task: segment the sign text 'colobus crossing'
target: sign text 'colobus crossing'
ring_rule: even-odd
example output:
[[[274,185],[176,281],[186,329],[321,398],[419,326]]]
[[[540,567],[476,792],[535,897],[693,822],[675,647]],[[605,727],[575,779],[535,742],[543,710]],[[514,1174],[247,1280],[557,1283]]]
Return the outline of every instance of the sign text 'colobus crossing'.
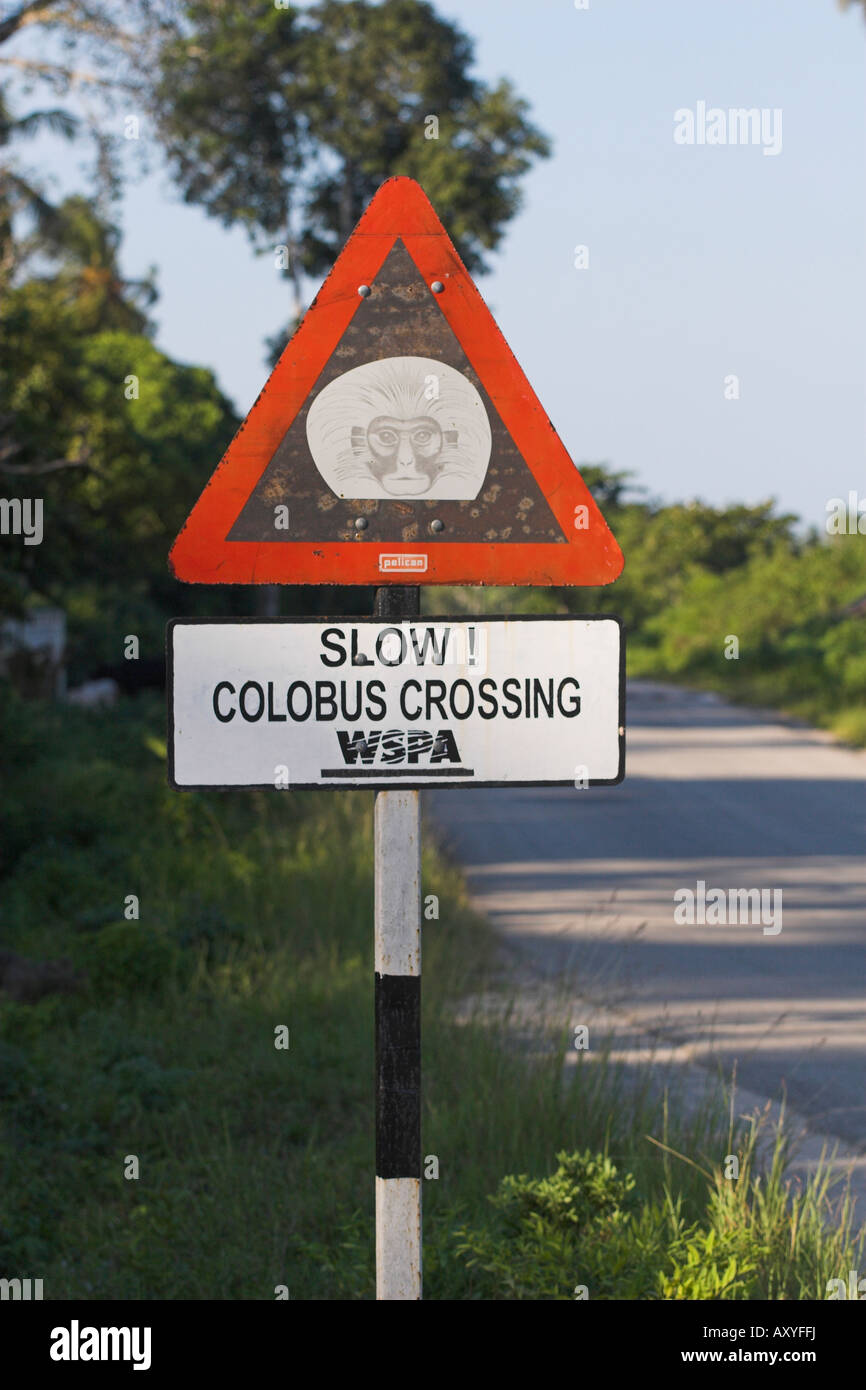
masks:
[[[220,622],[179,620],[171,625],[169,646],[172,692],[171,776],[176,787],[237,786],[435,786],[447,778],[449,785],[612,784],[623,778],[622,643],[617,619],[552,617],[515,619],[315,620]]]

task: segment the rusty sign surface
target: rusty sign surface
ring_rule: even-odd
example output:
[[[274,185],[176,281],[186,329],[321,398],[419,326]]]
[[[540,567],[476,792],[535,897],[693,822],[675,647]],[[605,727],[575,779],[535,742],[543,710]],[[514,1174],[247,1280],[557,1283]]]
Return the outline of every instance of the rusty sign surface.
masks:
[[[174,544],[169,561],[178,579],[198,583],[599,585],[615,580],[624,563],[619,547],[419,184],[406,177],[386,181],[371,202]]]

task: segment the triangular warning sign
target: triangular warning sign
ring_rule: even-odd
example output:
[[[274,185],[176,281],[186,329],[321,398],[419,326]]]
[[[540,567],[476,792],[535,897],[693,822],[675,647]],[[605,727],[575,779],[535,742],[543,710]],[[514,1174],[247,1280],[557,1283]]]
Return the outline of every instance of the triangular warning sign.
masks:
[[[374,197],[175,542],[169,561],[178,579],[197,583],[601,585],[616,579],[624,563],[620,549],[420,186],[410,178],[392,178]]]

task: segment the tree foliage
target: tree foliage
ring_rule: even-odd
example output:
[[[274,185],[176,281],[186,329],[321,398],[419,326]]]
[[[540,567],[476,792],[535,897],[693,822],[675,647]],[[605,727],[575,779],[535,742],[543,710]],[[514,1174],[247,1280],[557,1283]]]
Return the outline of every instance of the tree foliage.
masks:
[[[696,573],[722,576],[745,565],[754,555],[769,554],[779,548],[793,556],[799,547],[793,514],[778,514],[772,502],[715,507],[698,500],[664,505],[636,497],[629,473],[615,473],[600,465],[581,465],[581,470],[626,556],[626,567],[615,585],[596,590],[564,591],[566,603],[577,612],[591,604],[601,611],[617,612],[632,630],[640,629],[650,618],[677,604]]]
[[[42,499],[45,536],[40,546],[6,541],[0,578],[0,609],[13,610],[33,594],[63,603],[81,583],[165,589],[167,552],[194,499],[221,455],[237,422],[208,370],[175,364],[149,340],[144,307],[155,294],[151,281],[124,281],[116,262],[118,231],[100,219],[86,200],[75,196],[61,204],[50,240],[41,247],[47,273],[32,276],[7,293],[0,308],[0,486],[5,497]]]
[[[155,44],[178,24],[180,0],[21,0],[0,21],[0,45],[5,49],[1,65],[34,83],[45,83],[65,93],[77,84],[94,85],[107,93],[139,89],[151,70]],[[32,35],[39,49],[25,43]],[[6,47],[11,41],[14,54]]]
[[[614,585],[602,589],[555,591],[555,599],[575,611],[613,612],[625,619],[631,673],[712,687],[729,696],[785,709],[832,728],[853,742],[866,743],[866,536],[856,533],[829,537],[799,532],[794,515],[778,514],[771,502],[716,508],[697,501],[664,505],[629,499],[629,475],[587,465],[581,468],[626,556],[624,572]]]
[[[534,158],[548,154],[548,140],[529,122],[526,104],[506,81],[491,87],[472,77],[473,45],[457,26],[441,18],[425,0],[326,0],[308,9],[277,9],[267,0],[240,7],[217,0],[188,0],[184,33],[163,43],[160,78],[154,89],[154,116],[182,194],[228,225],[242,224],[259,243],[279,234],[290,238],[302,270],[315,275],[329,267],[367,202],[384,179],[398,173],[419,179],[441,212],[470,268],[483,269],[485,251],[495,248],[520,203],[519,183]]]
[[[0,90],[0,241],[0,290],[8,286],[21,264],[49,233],[55,214],[55,209],[46,196],[44,189],[32,172],[13,161],[13,145],[46,129],[71,139],[76,132],[78,123],[68,112],[58,108],[31,111],[22,116],[12,113],[6,92]],[[26,235],[16,235],[16,230],[22,228]]]
[[[122,186],[122,152],[131,148],[118,132],[119,108],[145,110],[159,44],[177,27],[180,0],[19,0],[0,21],[0,72],[5,80],[4,102],[14,105],[35,90],[51,96],[52,109],[30,113],[23,119],[43,127],[46,120],[67,135],[71,128],[88,137],[94,158],[93,175],[104,198],[117,198]],[[135,145],[143,167],[145,141]],[[67,104],[61,108],[53,105],[58,99]]]

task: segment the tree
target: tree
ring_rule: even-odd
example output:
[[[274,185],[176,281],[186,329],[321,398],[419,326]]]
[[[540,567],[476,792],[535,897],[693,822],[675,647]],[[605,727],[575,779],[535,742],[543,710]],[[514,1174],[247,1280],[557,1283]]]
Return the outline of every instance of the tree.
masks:
[[[154,68],[156,47],[177,21],[178,0],[23,0],[0,21],[0,67],[10,83],[28,92],[36,86],[66,100],[74,96],[77,114],[66,111],[39,112],[26,119],[48,116],[74,123],[78,132],[89,136],[95,155],[94,171],[103,195],[113,199],[120,191],[121,149],[130,147],[117,133],[115,115],[120,104],[144,111],[147,91]],[[143,162],[144,143],[136,145]]]
[[[618,613],[632,630],[638,629],[659,613],[676,607],[694,576],[721,577],[740,570],[758,558],[782,553],[794,558],[801,547],[794,530],[796,519],[792,514],[778,514],[771,502],[717,508],[697,500],[662,505],[657,502],[629,499],[626,494],[643,492],[631,485],[629,473],[613,472],[602,466],[581,464],[581,472],[590,487],[628,560],[617,584],[605,588],[561,591],[562,602],[572,611],[598,611]]]
[[[548,141],[528,120],[527,105],[505,80],[491,88],[469,75],[474,56],[470,39],[423,0],[325,0],[309,9],[276,9],[271,0],[239,7],[222,0],[190,0],[184,10],[190,31],[164,40],[159,81],[155,84],[153,114],[177,181],[187,201],[200,204],[226,225],[244,225],[258,246],[279,235],[293,251],[289,270],[297,285],[301,270],[315,276],[329,267],[367,202],[384,179],[399,173],[419,178],[438,208],[471,270],[484,269],[484,252],[495,248],[520,204],[520,181],[534,158],[549,154]]]
[[[144,307],[154,296],[151,282],[126,282],[116,269],[117,234],[85,200],[75,197],[59,206],[53,265],[7,292],[0,307],[0,481],[5,498],[39,498],[44,510],[44,544],[6,543],[0,575],[0,610],[16,610],[31,595],[71,604],[88,584],[96,594],[111,588],[157,596],[169,590],[166,554],[196,495],[224,450],[238,421],[208,370],[175,364],[150,341]]]
[[[0,46],[35,35],[39,38],[39,57],[30,57],[27,51],[3,54],[0,64],[32,81],[43,82],[65,92],[77,84],[90,84],[110,90],[139,88],[152,68],[153,44],[177,24],[178,0],[24,0],[0,21]],[[93,66],[89,69],[72,65],[82,57]]]
[[[68,138],[75,134],[77,123],[70,114],[60,109],[34,111],[19,117],[11,113],[4,93],[0,91],[0,188],[0,289],[5,289],[27,256],[52,229],[56,210],[46,197],[42,187],[28,170],[13,168],[9,159],[10,146],[20,138],[32,136],[47,128]],[[31,236],[15,237],[16,222],[23,219]]]
[[[199,205],[227,226],[242,225],[260,250],[277,241],[287,249],[285,272],[293,287],[293,327],[302,315],[302,275],[318,275],[328,269],[367,203],[385,177],[401,173],[418,178],[432,198],[470,269],[484,269],[484,251],[495,248],[520,204],[519,182],[534,158],[549,153],[548,141],[529,121],[526,104],[504,80],[491,89],[471,76],[472,42],[423,0],[323,0],[309,9],[259,0],[239,7],[228,0],[186,0],[183,25],[163,41],[150,110],[185,201]],[[267,343],[272,361],[278,356],[289,333],[284,331]],[[259,597],[261,611],[271,611],[277,597],[274,590]]]
[[[46,11],[56,4],[56,0],[26,0],[0,21],[0,44],[7,42],[12,37],[24,26],[34,22],[39,22],[44,16]]]
[[[55,208],[42,227],[36,247],[43,261],[50,258],[55,264],[55,273],[44,282],[52,287],[60,303],[74,305],[79,332],[93,332],[114,329],[141,335],[149,333],[150,325],[144,311],[155,302],[157,295],[154,279],[155,269],[139,281],[127,279],[121,273],[118,260],[121,236],[119,229],[99,214],[89,200],[81,195],[71,195]]]
[[[288,235],[296,184],[306,154],[299,112],[288,98],[298,60],[296,43],[297,21],[294,10],[277,10],[272,4],[237,7],[192,1],[185,6],[189,33],[167,39],[161,50],[159,75],[152,93],[151,111],[178,184],[187,202],[200,205],[226,227],[242,225],[259,245],[267,237]],[[294,253],[289,268],[295,283],[296,300],[300,301],[299,266]]]

